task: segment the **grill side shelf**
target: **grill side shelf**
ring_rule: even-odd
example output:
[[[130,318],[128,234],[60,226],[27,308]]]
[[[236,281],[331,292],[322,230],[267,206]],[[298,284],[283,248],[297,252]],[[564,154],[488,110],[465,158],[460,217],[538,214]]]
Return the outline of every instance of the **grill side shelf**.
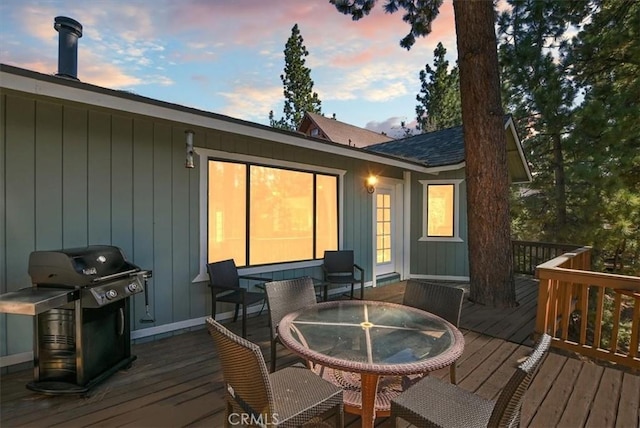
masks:
[[[0,313],[4,313],[26,315],[34,316],[46,311],[63,306],[68,303],[79,299],[79,291],[67,288],[50,288],[28,287],[16,291],[10,292],[0,295]]]

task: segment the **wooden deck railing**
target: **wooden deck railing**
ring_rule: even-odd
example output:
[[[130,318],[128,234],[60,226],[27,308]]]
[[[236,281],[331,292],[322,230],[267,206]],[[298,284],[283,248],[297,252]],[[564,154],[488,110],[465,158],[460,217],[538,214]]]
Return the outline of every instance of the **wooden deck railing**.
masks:
[[[554,338],[553,346],[575,352],[591,358],[604,360],[629,367],[640,371],[640,277],[594,272],[590,271],[591,263],[591,247],[583,247],[572,252],[563,254],[537,266],[536,275],[540,282],[539,287],[538,306],[535,330],[536,334],[548,333]]]
[[[563,254],[581,247],[578,245],[563,244],[512,240],[514,267],[514,272],[534,276],[536,266]]]

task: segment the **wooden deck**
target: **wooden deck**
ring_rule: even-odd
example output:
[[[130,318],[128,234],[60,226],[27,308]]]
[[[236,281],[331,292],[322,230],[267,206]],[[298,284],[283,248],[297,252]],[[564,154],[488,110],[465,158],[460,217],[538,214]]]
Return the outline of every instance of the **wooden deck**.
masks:
[[[45,396],[28,391],[24,386],[33,377],[30,369],[1,376],[0,424],[3,428],[24,426],[43,427],[48,426],[75,427],[218,427],[224,424],[224,408],[220,366],[211,340],[204,328],[155,341],[134,345],[133,349],[138,358],[131,369],[117,373],[90,391],[87,397],[69,396]],[[640,376],[621,370],[560,354],[552,350],[525,396],[522,427],[607,427],[636,428],[640,426]],[[534,323],[537,291],[537,281],[522,276],[517,283],[518,308],[506,310],[495,310],[464,302],[461,327],[465,337],[465,352],[458,362],[457,378],[460,386],[487,398],[495,398],[511,374],[518,359],[526,356],[532,344],[530,336]],[[267,360],[269,356],[269,335],[266,315],[248,319],[249,339],[261,345]],[[398,302],[402,300],[404,283],[398,283],[366,290],[365,298]],[[280,367],[298,360],[280,346],[278,363]],[[359,427],[359,417],[346,415],[345,426]],[[375,422],[378,427],[394,427],[393,420],[380,418]],[[444,369],[432,374],[448,380],[448,371]],[[232,330],[239,332],[242,324],[238,322],[229,325]]]

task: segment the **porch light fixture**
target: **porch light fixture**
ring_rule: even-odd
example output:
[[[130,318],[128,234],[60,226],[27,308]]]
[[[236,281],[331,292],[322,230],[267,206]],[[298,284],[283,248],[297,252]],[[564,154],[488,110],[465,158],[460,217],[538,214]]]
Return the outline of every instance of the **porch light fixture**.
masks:
[[[365,182],[365,187],[367,191],[369,194],[373,194],[375,191],[375,187],[378,181],[377,177],[374,175],[369,175]]]
[[[194,131],[190,130],[185,130],[186,138],[186,157],[185,168],[191,169],[195,167],[193,156],[194,153],[193,144]]]

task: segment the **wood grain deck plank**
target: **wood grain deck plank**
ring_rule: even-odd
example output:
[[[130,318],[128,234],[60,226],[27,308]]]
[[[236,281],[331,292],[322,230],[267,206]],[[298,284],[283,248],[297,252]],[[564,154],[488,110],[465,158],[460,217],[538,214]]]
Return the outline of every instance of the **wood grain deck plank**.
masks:
[[[593,401],[604,370],[603,367],[583,363],[573,389],[561,418],[558,422],[558,426],[577,427],[584,427],[588,418]]]
[[[138,357],[129,370],[118,372],[90,391],[87,397],[69,396],[46,396],[27,390],[24,385],[32,379],[32,369],[26,369],[2,375],[0,381],[0,427],[93,426],[138,428],[142,426],[175,427],[218,427],[224,424],[224,405],[221,370],[213,343],[203,327],[193,327],[179,334],[170,335],[154,341],[143,339],[136,341],[132,349]],[[576,359],[567,354],[552,350],[524,397],[522,427],[544,427],[581,428],[592,425],[606,424],[602,427],[638,428],[640,411],[640,376]],[[458,362],[457,375],[460,386],[489,398],[495,398],[515,367],[517,359],[526,354],[530,345],[525,339],[530,336],[535,315],[536,281],[517,278],[516,285],[520,306],[506,311],[489,308],[466,301],[463,305],[461,328],[465,338],[465,350]],[[270,344],[267,313],[251,314],[247,320],[250,340],[259,344],[268,364]],[[402,301],[404,282],[365,289],[365,297],[372,300]],[[278,347],[278,367],[284,367],[301,360],[284,347]],[[375,426],[379,428],[396,427],[392,418],[378,418]],[[347,413],[344,426],[359,427],[361,418]],[[445,368],[429,374],[448,381],[449,371]],[[235,332],[241,332],[241,321],[226,324]],[[491,337],[484,332],[506,337]]]
[[[567,402],[574,388],[574,384],[581,370],[582,363],[576,360],[568,360],[563,356],[550,352],[540,369],[538,374],[527,392],[527,397],[534,400],[523,403],[522,427],[536,427],[545,428],[558,426],[559,421],[567,407]]]
[[[586,423],[586,427],[594,428],[605,427],[613,427],[616,421],[618,404],[620,399],[620,391],[622,387],[622,379],[623,371],[605,368],[595,396],[593,402],[589,416]]]

